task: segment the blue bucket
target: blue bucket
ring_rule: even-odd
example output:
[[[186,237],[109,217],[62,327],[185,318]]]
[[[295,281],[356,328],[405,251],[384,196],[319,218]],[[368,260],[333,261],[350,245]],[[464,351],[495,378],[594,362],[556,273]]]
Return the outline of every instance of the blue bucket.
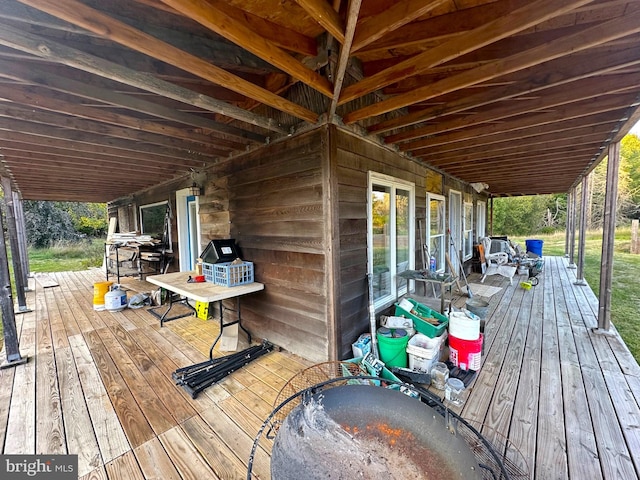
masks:
[[[542,257],[543,245],[543,240],[533,239],[528,239],[530,240],[525,240],[526,250],[528,252],[530,252],[535,254],[540,257]]]

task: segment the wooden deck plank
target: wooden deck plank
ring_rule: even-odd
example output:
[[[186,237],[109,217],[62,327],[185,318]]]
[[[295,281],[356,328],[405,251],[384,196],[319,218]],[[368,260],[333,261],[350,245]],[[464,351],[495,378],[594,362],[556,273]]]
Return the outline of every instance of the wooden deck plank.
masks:
[[[224,409],[215,406],[201,413],[201,416],[218,436],[238,458],[242,461],[246,471],[254,441],[254,438],[246,434],[227,414]],[[259,446],[255,452],[252,468],[252,474],[256,477],[262,479],[270,479],[270,463],[268,454]]]
[[[98,370],[91,355],[89,348],[82,335],[76,335],[70,338],[71,350],[84,396],[89,416],[91,421],[103,462],[107,463],[122,455],[131,449],[124,431],[102,381]],[[78,400],[72,397],[74,401]]]
[[[574,333],[585,329],[578,307],[573,284],[575,277],[572,270],[568,269],[564,262],[556,260],[557,278],[562,281],[564,296],[556,295],[556,320],[558,325],[564,405],[567,445],[577,443],[582,445],[582,449],[573,449],[569,448],[567,453],[568,461],[569,475],[574,478],[592,478],[596,480],[602,478],[601,468],[598,459],[595,435],[591,422],[583,422],[590,414],[587,395],[582,375],[579,356]]]
[[[36,312],[31,312],[20,315],[21,327],[19,331],[19,347],[22,356],[29,360],[25,363],[14,367],[15,370],[13,388],[5,438],[4,454],[35,454],[36,442],[36,432],[35,428],[36,416],[35,398],[36,376],[35,346],[36,334],[35,322]]]
[[[166,451],[164,449],[158,438],[154,438],[135,449],[134,453],[142,471],[145,479],[164,480],[179,480],[182,478],[174,466]]]
[[[130,444],[134,448],[151,439],[154,435],[153,430],[149,424],[109,354],[107,348],[103,345],[100,335],[105,332],[103,328],[86,334],[85,338],[103,383],[114,407],[119,420]]]
[[[193,399],[170,381],[173,370],[206,359],[210,342],[219,330],[217,322],[183,318],[160,328],[157,319],[144,309],[96,313],[92,303],[92,284],[105,278],[96,270],[52,274],[61,286],[45,291],[37,284],[30,300],[36,308],[37,324],[32,313],[17,316],[22,353],[29,352],[32,384],[28,386],[29,373],[16,368],[0,371],[0,440],[7,431],[3,453],[34,453],[37,445],[47,445],[55,430],[55,402],[48,397],[58,391],[64,428],[58,427],[69,453],[79,453],[80,479],[113,480],[123,478],[244,478],[253,441],[284,384],[312,363],[283,351],[275,351],[256,360]],[[532,478],[570,480],[578,478],[601,479],[638,479],[640,456],[640,369],[614,329],[607,334],[591,331],[595,318],[592,290],[574,285],[575,273],[567,269],[565,258],[548,257],[538,286],[527,291],[499,276],[489,277],[486,282],[503,288],[490,299],[483,364],[461,414],[476,425],[484,425],[483,432],[499,446],[504,445],[501,435],[508,437],[506,454],[513,462],[526,461]],[[262,438],[252,468],[255,478],[270,478],[269,455],[274,441]],[[148,421],[139,405],[150,388],[164,414],[147,408]],[[150,421],[177,425],[159,434],[149,426]],[[125,279],[140,292],[148,286],[136,279]],[[467,296],[454,298],[456,307],[464,306]],[[18,434],[17,429],[25,426],[32,433]],[[54,419],[42,418],[53,407]],[[26,406],[15,400],[26,395]],[[10,433],[19,443],[13,445]]]
[[[64,436],[68,453],[78,455],[78,475],[83,476],[103,465],[102,459],[87,404],[84,398],[71,347],[56,349],[55,353],[57,368],[57,377],[60,388],[60,400],[64,422]],[[40,453],[51,453],[45,449]]]
[[[102,466],[80,477],[79,476],[79,480],[108,480],[106,470],[104,466]]]
[[[67,454],[67,449],[62,414],[60,394],[53,345],[57,348],[64,348],[68,343],[64,335],[64,343],[59,338],[57,343],[52,337],[52,333],[44,291],[39,289],[35,299],[36,325],[36,356],[33,360],[36,364],[36,413],[36,454]]]
[[[107,475],[110,480],[120,479],[135,480],[146,480],[134,456],[133,452],[128,452],[106,464],[105,468],[106,468]]]
[[[170,430],[160,435],[159,438],[164,448],[175,467],[178,471],[182,478],[199,479],[208,479],[215,480],[219,478],[212,470],[204,459],[200,455],[197,449],[191,442],[183,430],[179,427],[175,427]]]
[[[119,377],[125,382],[121,387],[126,387],[142,412],[149,424],[157,435],[173,427],[177,424],[166,407],[155,392],[153,387],[147,381],[138,369],[133,361],[127,354],[118,341],[110,332],[101,331],[100,333],[103,344],[117,370]]]
[[[567,448],[564,425],[564,412],[562,400],[562,390],[559,348],[557,326],[555,320],[556,307],[555,302],[556,289],[560,289],[562,285],[557,283],[554,273],[554,264],[546,261],[544,269],[542,331],[544,347],[542,351],[541,362],[541,387],[539,397],[539,410],[538,435],[534,474],[536,479],[543,480],[554,478],[566,478],[568,474]]]
[[[10,408],[12,393],[13,395],[13,386],[15,374],[15,368],[7,368],[5,369],[0,369],[0,445],[5,445],[5,441]],[[4,351],[0,358],[0,362],[4,362]]]
[[[182,429],[203,458],[218,477],[222,479],[229,479],[242,480],[246,479],[246,467],[240,460],[201,417],[197,416],[184,422],[181,426]]]

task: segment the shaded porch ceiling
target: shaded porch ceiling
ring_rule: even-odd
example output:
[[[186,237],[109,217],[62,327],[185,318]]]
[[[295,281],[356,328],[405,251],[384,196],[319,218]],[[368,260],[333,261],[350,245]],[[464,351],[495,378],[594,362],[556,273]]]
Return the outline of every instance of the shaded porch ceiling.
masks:
[[[608,143],[619,140],[638,120],[637,106],[640,95],[640,2],[613,0],[350,0],[3,0],[0,5],[0,173],[10,176],[24,199],[106,202],[186,174],[322,122],[342,123],[415,159],[465,181],[488,183],[490,193],[497,196],[566,192],[605,155]]]

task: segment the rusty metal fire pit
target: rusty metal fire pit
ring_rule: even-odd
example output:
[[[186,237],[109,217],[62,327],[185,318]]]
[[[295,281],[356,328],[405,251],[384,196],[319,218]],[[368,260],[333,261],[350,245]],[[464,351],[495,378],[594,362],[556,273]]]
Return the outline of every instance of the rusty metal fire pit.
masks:
[[[376,479],[482,479],[482,474],[474,455],[465,441],[447,428],[444,417],[427,405],[398,391],[367,385],[343,385],[322,391],[311,396],[291,411],[278,430],[272,450],[271,475],[275,480],[296,480],[303,478],[311,480],[367,478]]]

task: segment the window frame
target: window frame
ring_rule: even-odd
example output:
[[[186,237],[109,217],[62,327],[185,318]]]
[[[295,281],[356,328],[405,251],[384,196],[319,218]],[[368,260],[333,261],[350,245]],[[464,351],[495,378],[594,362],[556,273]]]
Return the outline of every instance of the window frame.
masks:
[[[473,256],[473,246],[474,240],[473,236],[474,228],[474,207],[473,202],[463,202],[462,229],[463,227],[462,238],[462,243],[463,261],[469,261]],[[469,213],[470,219],[466,218]]]
[[[408,224],[408,269],[415,269],[415,183],[372,171],[368,171],[367,194],[367,273],[373,276],[374,254],[373,221],[372,202],[374,185],[383,187],[390,188],[389,237],[392,241],[390,247],[390,290],[388,294],[376,299],[374,291],[374,305],[376,312],[391,305],[400,297],[414,288],[414,281],[408,281],[398,288],[397,275],[397,269],[398,247],[395,240],[397,240],[396,191],[407,191],[409,203],[408,208],[409,213]]]
[[[151,234],[144,231],[143,210],[152,208],[164,205],[166,213],[166,208],[172,209],[169,200],[163,200],[165,201],[156,202],[138,206],[139,213],[140,229],[140,233],[144,235],[149,235]],[[172,232],[171,215],[169,215],[168,222],[168,245],[165,245],[167,252],[172,253]]]
[[[487,210],[487,206],[486,202],[478,200],[476,208],[477,213],[476,220],[476,229],[477,241],[480,242],[481,238],[486,237],[486,228]]]
[[[432,241],[435,237],[440,241],[441,247],[437,253],[436,258],[436,272],[444,272],[446,267],[446,259],[445,254],[447,251],[446,246],[447,224],[446,207],[447,209],[447,200],[445,196],[438,194],[427,192],[426,208],[427,212],[426,218],[427,230],[425,233],[426,242],[429,248],[429,254],[433,256],[432,247]],[[442,202],[442,224],[443,232],[436,235],[431,235],[431,216],[432,212],[431,205],[431,200],[434,200]]]

